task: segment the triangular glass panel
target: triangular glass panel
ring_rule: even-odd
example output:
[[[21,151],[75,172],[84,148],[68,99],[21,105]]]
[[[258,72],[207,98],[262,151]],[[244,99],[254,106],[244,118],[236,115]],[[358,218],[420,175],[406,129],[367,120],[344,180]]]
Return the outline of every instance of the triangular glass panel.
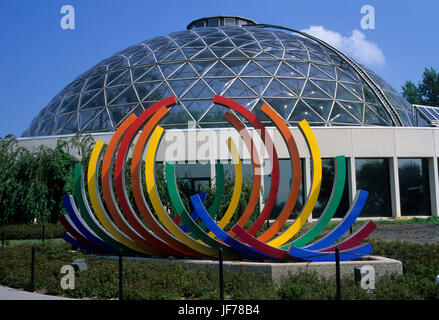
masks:
[[[241,76],[252,76],[265,77],[270,76],[270,74],[264,70],[258,65],[255,62],[251,61],[250,62],[241,73]]]
[[[217,47],[222,48],[227,48],[225,47],[231,48],[235,47],[235,46],[231,40],[227,38],[216,43],[211,46],[213,48]]]
[[[192,55],[192,59],[216,59],[216,57],[214,53],[208,48],[206,48],[198,53],[197,55],[193,56]]]
[[[183,47],[182,50],[184,54],[187,59],[190,59],[197,54],[203,49],[201,48]],[[203,48],[204,50],[204,47]]]
[[[371,110],[372,110],[379,116],[390,126],[391,126],[392,122],[392,120],[390,116],[382,105],[365,104],[368,105]],[[396,108],[395,109],[398,113],[399,109]]]
[[[258,52],[262,50],[262,49],[258,43],[259,42],[250,42],[252,43],[248,43],[240,47],[240,48],[244,53],[244,49],[245,50],[257,51]]]
[[[161,49],[154,52],[155,57],[157,61],[158,62],[159,62],[163,60],[167,57],[173,53],[175,53],[178,49],[177,50],[173,49],[169,50],[163,50]]]
[[[329,98],[330,96],[325,92],[319,88],[314,84],[310,81],[308,80],[302,93],[302,97],[313,98]]]
[[[204,74],[216,61],[204,61],[200,60],[202,61],[191,61],[190,63],[193,68],[197,71],[200,76],[203,76]]]
[[[273,109],[275,109],[278,114],[284,119],[288,119],[289,115],[294,107],[296,103],[297,99],[291,98],[266,98],[265,100],[269,106],[270,105]]]
[[[288,53],[291,56],[296,58],[300,60],[303,60],[308,61],[309,59],[307,51],[299,50],[286,50],[286,57]],[[292,59],[295,60],[297,59]]]
[[[171,63],[167,64],[160,64],[159,66],[161,70],[164,77],[167,78],[179,68],[179,67],[183,65],[179,63]]]
[[[284,86],[278,81],[276,79],[272,79],[271,83],[268,86],[264,93],[263,92],[264,97],[293,97],[294,95]]]
[[[355,117],[361,124],[363,121],[364,107],[364,103],[346,102],[337,101],[341,105]]]
[[[197,81],[198,80],[190,79],[182,79],[180,80],[168,80],[168,83],[176,95],[177,97],[181,97],[181,95],[185,93],[185,92],[193,83]]]
[[[299,122],[303,120],[304,119],[311,123],[315,122],[320,123],[318,122],[323,123],[325,122],[322,118],[303,102],[303,101],[299,100],[292,113],[288,121],[293,122]]]
[[[205,77],[235,77],[235,76],[230,69],[226,67],[222,61],[218,61],[204,76]]]
[[[380,104],[380,101],[374,92],[367,87],[367,85],[365,85],[363,86],[365,101],[367,102],[376,104]]]
[[[285,63],[300,73],[305,77],[307,77],[309,65],[309,63],[303,62],[297,62],[287,61]]]
[[[357,99],[363,100],[363,93],[362,86],[358,84],[342,83],[342,85],[348,89],[352,93],[356,96],[359,98]]]
[[[332,63],[332,62],[329,57],[325,54],[321,52],[314,51],[310,51],[312,52],[309,52],[310,58],[310,60],[319,62]]]
[[[65,97],[61,105],[58,109],[58,113],[66,113],[74,111],[77,111],[78,107],[79,95],[75,95],[73,96]]]
[[[253,114],[257,117],[257,119],[264,123],[269,123],[271,120],[260,110],[263,104],[265,103],[270,104],[268,103],[262,99],[259,99],[251,110]]]
[[[105,103],[104,90],[98,90],[100,91],[86,92],[82,93],[81,98],[80,109],[84,109],[93,108],[101,106],[105,106]]]
[[[357,75],[349,69],[345,69],[343,70],[339,68],[336,68],[338,77],[338,80],[341,81],[357,83],[359,80]]]
[[[146,97],[158,87],[162,82],[158,81],[154,82],[137,83],[136,82],[135,87],[140,99],[140,100],[144,100],[145,98]]]
[[[233,41],[236,39],[245,40],[249,40],[254,41],[255,39],[248,33],[242,33],[231,37]]]
[[[195,100],[181,101],[181,102],[186,108],[193,118],[198,121],[206,112],[213,104],[212,99],[208,99],[204,100]]]
[[[279,49],[283,49],[283,47],[280,41],[276,40],[275,40],[272,38],[271,40],[267,40],[261,41],[259,42],[262,48],[265,50],[269,48]]]
[[[182,67],[173,74],[172,79],[191,78],[199,78],[197,74],[196,74],[194,70],[189,63],[185,63]]]
[[[255,77],[249,78],[243,77],[241,80],[245,82],[249,87],[259,95],[261,95],[271,80],[271,78],[269,77]]]
[[[281,77],[302,77],[305,75],[303,75],[292,68],[288,65],[286,63],[282,62],[276,74],[276,76]]]
[[[151,66],[139,66],[141,67],[136,67],[131,69],[132,75],[134,82],[136,82],[141,76],[145,75],[147,71],[151,70],[151,69],[155,67]]]
[[[152,53],[152,52],[150,53],[141,59],[135,64],[137,65],[143,65],[156,63],[155,57]]]
[[[78,118],[76,114],[75,115],[68,118],[65,123],[62,129],[54,133],[57,134],[68,134],[77,133],[78,131]]]
[[[367,125],[390,126],[389,125],[386,121],[385,121],[369,108],[369,107],[366,103],[364,118],[364,124]]]
[[[333,100],[319,100],[307,99],[303,99],[304,102],[308,105],[317,113],[324,119],[327,120],[331,110],[333,104]]]
[[[161,72],[157,66],[153,68],[148,70],[145,74],[136,80],[136,82],[159,81],[163,80],[163,76]]]
[[[297,41],[287,40],[283,40],[283,43],[286,48],[293,49],[303,50],[305,49],[301,42]]]
[[[244,46],[252,42],[254,42],[254,40],[244,39],[236,38],[232,38],[232,40],[235,46],[238,47]]]
[[[185,59],[185,58],[182,53],[180,49],[178,49],[173,53],[165,58],[163,61],[164,62],[184,61]]]
[[[244,107],[249,110],[253,109],[254,106],[257,101],[260,99],[256,98],[257,99],[253,98],[246,99],[238,98],[233,99],[233,100],[240,104]],[[244,121],[243,118],[242,120]]]
[[[84,87],[84,90],[88,90],[99,89],[103,88],[105,83],[105,74],[101,74],[103,75],[98,75],[92,76],[88,78],[86,83]]]
[[[125,85],[121,85],[123,86],[108,87],[105,89],[106,93],[107,102],[108,104],[110,103],[129,86]]]
[[[340,105],[336,103],[333,108],[330,117],[329,121],[332,123],[353,124],[359,124],[362,122],[360,122],[356,119],[342,107]]]
[[[310,69],[309,77],[311,78],[318,79],[330,79],[330,77],[325,73],[316,67],[315,65],[311,64]]]
[[[39,136],[41,136],[52,135],[53,133],[58,134],[62,133],[60,132],[62,131],[56,132],[54,130],[55,128],[53,124],[54,123],[54,119],[53,118],[49,118],[40,122],[39,123],[37,131]],[[76,117],[73,117],[73,119],[76,119]],[[74,131],[77,132],[77,131],[78,130]]]
[[[208,46],[209,44],[209,46],[221,41],[224,40],[225,36],[224,35],[222,36],[215,36],[203,37],[203,39]]]
[[[132,105],[112,106],[108,106],[108,110],[114,127],[118,126],[120,122],[128,116],[137,104],[132,104]]]
[[[201,80],[200,80],[192,86],[182,97],[183,99],[194,98],[213,98],[214,94],[214,92]]]
[[[142,49],[139,50],[137,54],[136,52],[133,56],[130,57],[130,65],[132,66],[136,65],[143,59],[147,58],[147,56],[151,54],[151,51],[146,47],[142,46]]]
[[[174,94],[171,90],[166,82],[163,82],[162,84],[155,89],[148,95],[144,98],[145,100],[150,101],[157,101],[166,98],[170,96],[174,96]]]
[[[124,69],[123,70],[119,70],[111,71],[107,73],[106,85],[112,85],[124,84],[122,83],[112,83],[116,81],[117,77],[118,78],[123,74],[127,74],[128,72],[128,70]]]
[[[271,55],[275,58],[282,59],[284,58],[284,50],[276,49],[270,48],[272,49],[266,49],[265,52]]]
[[[181,44],[183,45],[184,43],[184,47],[194,47],[199,48],[204,47],[206,46],[204,42],[199,38],[196,38],[196,39],[190,42],[186,42]]]
[[[109,102],[109,104],[123,104],[138,103],[139,101],[136,93],[133,86],[131,85],[125,89],[118,97]]]
[[[236,75],[239,75],[242,69],[246,66],[249,61],[247,60],[224,60],[223,63],[229,67]]]
[[[224,119],[224,115],[228,110],[228,108],[215,104],[214,104],[212,108],[199,120],[200,123],[204,123],[219,122],[225,123],[227,121]]]
[[[126,57],[120,56],[114,56],[114,57],[110,59],[109,63],[107,63],[108,67],[108,70],[124,67],[128,67],[128,60]]]
[[[317,80],[311,80],[309,81],[313,83],[316,85],[326,93],[330,96],[333,97],[335,96],[336,84],[336,82],[335,81]]]
[[[256,60],[256,63],[262,67],[272,75],[274,75],[279,66],[280,61],[260,60]]]
[[[239,79],[236,79],[227,90],[224,94],[224,96],[231,97],[252,97],[256,96],[256,93],[251,90],[248,86]]]
[[[325,73],[331,78],[334,79],[336,78],[335,73],[335,67],[332,65],[326,65],[321,64],[317,65],[314,65],[314,67],[321,70]]]
[[[92,131],[103,131],[112,130],[112,124],[106,111],[107,110],[103,110],[102,112],[97,115],[94,119],[89,122],[83,130]]]
[[[61,131],[65,124],[73,118],[77,119],[76,118],[77,113],[75,112],[71,113],[70,113],[58,115],[55,117],[54,130],[55,134],[57,134]]]
[[[247,56],[251,58],[255,57],[262,51],[251,50],[241,49],[242,52]]]
[[[243,52],[238,49],[234,49],[234,50],[228,53],[225,57],[230,58],[247,58],[247,57]]]
[[[234,79],[235,78],[204,78],[204,80],[210,87],[215,93],[215,94],[222,95],[223,93]]]
[[[105,109],[103,108],[99,108],[97,109],[83,110],[79,112],[79,120],[80,130],[83,130],[84,128],[88,123],[92,119],[97,115]]]
[[[136,116],[140,116],[145,110],[142,105],[143,104],[138,104],[132,111],[131,113],[135,114]]]
[[[350,100],[357,101],[362,100],[356,96],[347,89],[339,82],[338,84],[337,91],[337,99],[346,100]]]
[[[291,91],[295,93],[295,95],[299,96],[305,83],[305,80],[303,79],[291,78],[278,78],[279,82],[280,82],[285,86]]]
[[[167,125],[172,124],[186,124],[191,121],[195,121],[192,118],[184,108],[183,106],[179,105],[174,105],[169,111],[169,112],[166,117],[162,120],[161,124]]]
[[[211,49],[214,54],[219,58],[221,58],[225,56],[234,49],[232,48],[216,47],[212,47]]]

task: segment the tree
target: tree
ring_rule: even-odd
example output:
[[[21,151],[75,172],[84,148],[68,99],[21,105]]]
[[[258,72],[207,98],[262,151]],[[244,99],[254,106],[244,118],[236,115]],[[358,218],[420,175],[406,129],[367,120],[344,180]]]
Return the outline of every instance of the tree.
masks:
[[[425,68],[422,77],[422,79],[417,86],[411,81],[409,79],[402,88],[403,92],[403,96],[412,104],[419,104],[424,105],[439,106],[439,74],[433,67]]]

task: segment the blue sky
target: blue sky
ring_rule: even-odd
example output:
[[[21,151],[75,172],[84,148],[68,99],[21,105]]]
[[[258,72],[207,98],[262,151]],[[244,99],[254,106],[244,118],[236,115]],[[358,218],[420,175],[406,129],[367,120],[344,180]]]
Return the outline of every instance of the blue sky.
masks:
[[[2,97],[0,105],[0,138],[9,133],[20,136],[40,110],[68,83],[101,60],[131,45],[153,37],[184,29],[189,22],[201,17],[216,15],[238,15],[250,18],[259,23],[275,24],[299,30],[316,30],[333,40],[352,56],[359,55],[361,62],[381,76],[399,92],[406,80],[420,81],[424,67],[433,67],[439,70],[439,43],[437,33],[439,29],[439,2],[430,0],[404,1],[341,0],[337,1],[317,0],[300,1],[290,0],[229,0],[213,1],[209,0],[161,1],[137,0],[18,0],[0,2],[0,39],[1,43],[0,58],[0,92]],[[75,9],[75,30],[64,30],[59,26],[62,15],[59,11],[63,5],[72,5]],[[372,5],[375,11],[375,29],[363,30],[360,24],[363,15],[360,10],[363,5]]]

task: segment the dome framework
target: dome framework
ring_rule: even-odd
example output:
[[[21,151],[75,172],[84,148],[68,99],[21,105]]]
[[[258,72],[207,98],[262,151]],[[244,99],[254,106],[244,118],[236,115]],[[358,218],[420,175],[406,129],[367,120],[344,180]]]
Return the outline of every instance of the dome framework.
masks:
[[[226,109],[213,103],[212,98],[216,94],[231,98],[251,110],[264,122],[270,122],[259,110],[263,103],[269,104],[293,126],[305,118],[312,126],[413,126],[413,107],[385,81],[371,71],[353,62],[328,45],[302,33],[255,26],[223,26],[215,27],[194,28],[157,37],[129,47],[102,61],[67,85],[35,118],[22,136],[40,136],[109,131],[114,131],[123,120],[131,113],[139,114],[152,104],[168,96],[175,96],[178,102],[162,125],[166,128],[186,128],[190,127],[205,128],[228,126],[223,117]]]

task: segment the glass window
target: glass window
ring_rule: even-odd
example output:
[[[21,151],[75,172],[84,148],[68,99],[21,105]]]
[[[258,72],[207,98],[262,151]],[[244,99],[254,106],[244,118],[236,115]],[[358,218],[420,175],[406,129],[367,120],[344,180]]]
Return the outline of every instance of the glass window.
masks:
[[[401,215],[406,216],[426,215],[430,215],[430,199],[429,186],[428,163],[428,159],[398,159],[399,186],[400,188]]]
[[[218,27],[220,26],[220,22],[219,19],[209,19],[208,22],[208,27]]]
[[[234,26],[235,24],[235,18],[224,18],[224,26]]]
[[[312,213],[312,217],[315,219],[320,217],[326,207],[331,195],[333,187],[335,170],[334,162],[334,158],[322,158],[322,181],[320,191],[316,205]],[[343,194],[336,212],[333,217],[336,218],[343,218],[349,209],[349,200],[348,181],[348,177],[346,173],[344,189]],[[346,166],[347,169],[347,163]]]
[[[389,163],[388,159],[381,158],[371,159],[372,158],[364,159],[355,159],[356,174],[357,190],[366,190],[369,194],[365,206],[359,217],[375,217],[379,216],[390,217],[392,216],[391,208],[390,185],[390,180]]]
[[[200,21],[195,24],[195,28],[205,27],[205,21]]]

